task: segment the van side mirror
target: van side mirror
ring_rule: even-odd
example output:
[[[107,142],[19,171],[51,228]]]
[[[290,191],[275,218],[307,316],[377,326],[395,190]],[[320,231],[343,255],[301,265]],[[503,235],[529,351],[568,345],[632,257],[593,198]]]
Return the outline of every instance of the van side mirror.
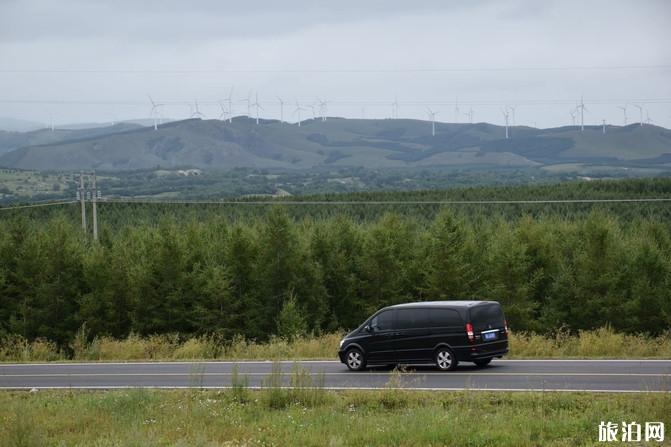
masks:
[[[364,328],[365,331],[370,333],[371,331],[372,333],[372,329],[371,326],[367,325]]]

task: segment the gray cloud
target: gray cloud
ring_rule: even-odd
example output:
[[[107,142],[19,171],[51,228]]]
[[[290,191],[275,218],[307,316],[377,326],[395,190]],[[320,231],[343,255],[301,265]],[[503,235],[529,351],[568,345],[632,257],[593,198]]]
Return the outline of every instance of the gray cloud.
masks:
[[[322,2],[261,0],[253,2],[185,1],[0,0],[0,100],[1,114],[46,121],[54,114],[57,122],[105,120],[147,116],[146,93],[172,104],[164,113],[177,119],[188,114],[187,102],[198,98],[209,117],[218,114],[215,102],[235,86],[237,101],[251,90],[258,92],[270,117],[279,113],[273,99],[279,94],[291,102],[309,102],[320,96],[332,100],[331,113],[346,116],[389,116],[389,103],[398,95],[404,117],[425,117],[425,102],[442,102],[440,119],[455,120],[452,101],[473,104],[476,120],[501,121],[500,103],[518,104],[518,121],[543,126],[567,124],[569,107],[583,95],[591,102],[589,121],[621,123],[621,114],[614,102],[651,98],[671,98],[671,72],[666,68],[589,70],[513,70],[517,68],[671,65],[671,2],[661,0],[621,1],[546,1],[528,0],[459,2],[440,0],[417,2],[386,0]],[[649,104],[651,118],[662,124],[671,125],[670,103]],[[459,68],[482,68],[474,71],[394,71],[396,69]],[[50,71],[74,70],[66,74]]]
[[[207,38],[254,37],[296,32],[302,29],[319,25],[366,20],[377,20],[409,13],[444,13],[457,10],[478,8],[492,0],[480,0],[472,2],[449,2],[438,0],[427,0],[417,3],[400,0],[349,0],[312,2],[299,0],[239,2],[232,2],[211,0],[192,2],[177,0],[160,0],[138,1],[131,0],[105,1],[68,0],[53,1],[35,0],[11,0],[0,7],[3,18],[0,36],[3,40],[26,41],[45,39],[74,39],[101,38],[168,42]]]

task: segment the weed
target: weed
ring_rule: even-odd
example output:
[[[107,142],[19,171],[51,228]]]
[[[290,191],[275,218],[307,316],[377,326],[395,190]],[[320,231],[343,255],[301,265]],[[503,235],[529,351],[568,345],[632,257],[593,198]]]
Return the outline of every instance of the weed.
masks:
[[[408,404],[408,392],[403,389],[403,375],[407,373],[401,368],[397,367],[390,373],[390,377],[388,381],[385,385],[384,389],[381,393],[380,404],[387,409],[399,409],[406,408]]]
[[[240,376],[239,371],[239,365],[235,364],[233,367],[231,377],[231,391],[232,397],[235,402],[242,403],[247,403],[250,399],[248,386],[249,384],[249,379],[247,375]]]

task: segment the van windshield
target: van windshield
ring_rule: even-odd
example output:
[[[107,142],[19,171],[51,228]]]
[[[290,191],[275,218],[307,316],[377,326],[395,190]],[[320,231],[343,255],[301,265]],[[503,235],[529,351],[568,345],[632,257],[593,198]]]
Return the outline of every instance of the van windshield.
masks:
[[[475,306],[470,309],[471,324],[473,325],[475,331],[481,331],[493,328],[504,328],[504,320],[505,318],[501,306],[497,303],[493,303],[491,304],[487,304]]]

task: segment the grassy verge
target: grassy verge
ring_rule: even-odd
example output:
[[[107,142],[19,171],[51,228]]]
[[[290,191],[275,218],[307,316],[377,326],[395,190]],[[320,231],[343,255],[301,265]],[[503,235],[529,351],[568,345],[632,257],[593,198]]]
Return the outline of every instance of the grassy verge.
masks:
[[[13,336],[0,340],[0,361],[53,361],[60,360],[115,361],[151,360],[228,359],[232,360],[255,359],[335,359],[342,333],[332,333],[319,336],[303,337],[290,341],[276,337],[265,343],[258,343],[240,338],[229,341],[222,341],[213,337],[201,337],[182,340],[176,335],[165,335],[145,337],[131,336],[120,340],[102,336],[89,342],[82,336],[78,336],[71,346],[73,354],[68,355],[47,340],[27,341],[21,337]],[[654,358],[671,359],[671,333],[657,337],[617,333],[607,327],[593,331],[584,331],[575,336],[560,332],[554,336],[518,333],[512,333],[510,341],[511,352],[508,358]]]
[[[220,391],[182,390],[52,391],[0,393],[0,446],[66,445],[71,446],[150,446],[161,445],[206,446],[223,445],[304,446],[435,445],[486,446],[564,446],[597,445],[599,421],[626,422],[663,421],[667,427],[671,426],[671,397],[667,394],[604,394],[570,393],[411,392],[400,390],[332,392],[318,388],[274,389],[253,392],[240,384],[234,388]]]

